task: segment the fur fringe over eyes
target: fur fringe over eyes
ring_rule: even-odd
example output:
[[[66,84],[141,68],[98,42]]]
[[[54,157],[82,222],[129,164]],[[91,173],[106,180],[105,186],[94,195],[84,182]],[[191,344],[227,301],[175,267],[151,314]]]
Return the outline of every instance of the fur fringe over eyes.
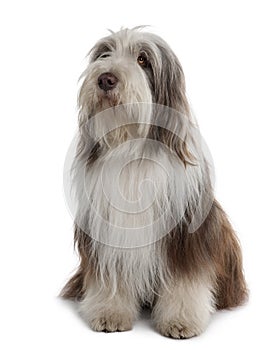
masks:
[[[168,45],[160,37],[137,28],[132,30],[124,29],[99,41],[89,53],[89,65],[83,75],[83,81],[79,95],[79,142],[74,165],[74,169],[84,169],[88,186],[87,191],[91,204],[84,205],[82,189],[77,176],[73,175],[73,183],[79,203],[75,221],[75,242],[80,258],[79,268],[60,293],[65,298],[81,301],[81,312],[94,330],[105,330],[109,331],[130,329],[142,305],[148,305],[154,310],[153,315],[157,328],[162,334],[176,338],[185,338],[202,333],[209,319],[209,314],[215,309],[233,308],[245,302],[248,294],[242,268],[242,256],[239,242],[225,212],[214,198],[207,161],[192,130],[197,129],[193,122],[185,92],[184,74],[178,59]],[[140,227],[147,224],[147,218],[156,216],[164,206],[171,206],[173,215],[182,211],[183,203],[187,203],[182,218],[165,235],[147,245],[132,248],[108,246],[101,238],[108,233],[116,236],[115,230],[105,225],[90,205],[95,205],[99,214],[117,227],[120,223]],[[165,106],[184,115],[185,124],[179,127],[185,136],[180,139],[166,128],[155,125],[140,129],[137,125],[123,126],[103,137],[102,130],[106,120],[96,116],[107,111],[122,108],[127,116],[132,118],[131,105],[139,103],[148,107],[144,115],[156,114],[154,105]],[[137,162],[129,165],[121,174],[120,188],[130,200],[134,200],[143,181],[149,176],[155,179],[159,193],[156,201],[151,205],[149,215],[125,214],[116,211],[111,202],[115,196],[114,167],[132,154],[138,154]],[[149,154],[165,164],[169,177],[145,160],[146,154],[140,146],[133,148],[124,146],[120,151],[119,146],[139,137],[165,145],[178,159],[177,164],[168,154],[148,146]],[[194,214],[193,208],[203,194],[213,199],[204,219],[194,232],[190,232],[189,225]],[[105,165],[110,178],[105,184],[101,182],[102,170]],[[94,132],[90,137],[86,126],[92,120]],[[167,215],[166,222],[172,220]]]

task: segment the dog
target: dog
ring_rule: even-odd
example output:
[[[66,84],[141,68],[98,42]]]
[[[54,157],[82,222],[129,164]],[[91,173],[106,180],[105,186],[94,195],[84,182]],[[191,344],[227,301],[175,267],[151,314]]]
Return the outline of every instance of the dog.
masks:
[[[77,300],[81,314],[93,330],[110,332],[131,330],[143,307],[148,307],[156,329],[164,336],[175,338],[188,338],[201,334],[206,328],[215,310],[232,308],[245,303],[248,294],[243,272],[241,249],[235,233],[224,211],[214,197],[211,170],[211,161],[192,115],[185,93],[185,80],[182,68],[176,56],[166,42],[158,36],[138,27],[133,29],[122,29],[98,41],[89,54],[89,64],[82,76],[82,82],[78,98],[79,108],[79,129],[77,149],[72,168],[72,182],[75,194],[75,229],[74,238],[80,257],[80,263],[76,272],[63,289],[61,295],[65,298]]]

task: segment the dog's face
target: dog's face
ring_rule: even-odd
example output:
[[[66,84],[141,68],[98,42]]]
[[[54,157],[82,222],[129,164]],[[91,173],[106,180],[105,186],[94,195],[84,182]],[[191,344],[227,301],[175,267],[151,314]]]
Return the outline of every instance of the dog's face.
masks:
[[[136,29],[129,30],[125,29],[100,40],[93,48],[90,52],[90,60],[89,65],[83,75],[84,79],[80,92],[79,98],[79,102],[81,109],[81,117],[84,122],[92,116],[99,112],[116,105],[141,102],[165,105],[183,112],[182,107],[187,108],[187,103],[185,99],[185,85],[183,72],[180,64],[177,58],[168,45],[160,38],[154,34],[142,32]]]

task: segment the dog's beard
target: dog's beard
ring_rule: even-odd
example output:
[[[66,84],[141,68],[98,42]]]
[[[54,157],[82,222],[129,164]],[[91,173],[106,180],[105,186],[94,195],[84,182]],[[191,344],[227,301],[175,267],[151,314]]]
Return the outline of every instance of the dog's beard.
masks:
[[[152,121],[153,105],[145,103],[133,103],[129,104],[121,104],[117,106],[105,109],[95,115],[92,119],[92,135],[93,139],[98,141],[101,145],[104,144],[110,148],[115,147],[129,140],[142,138],[146,138],[148,135]]]

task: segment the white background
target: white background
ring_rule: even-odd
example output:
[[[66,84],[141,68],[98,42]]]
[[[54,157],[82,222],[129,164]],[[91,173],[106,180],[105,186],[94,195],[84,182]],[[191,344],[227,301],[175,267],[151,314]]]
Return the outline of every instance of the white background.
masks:
[[[123,349],[140,348],[237,349],[260,349],[264,347],[274,349],[279,345],[279,237],[280,233],[279,216],[279,133],[280,51],[279,47],[280,19],[279,1],[224,1],[135,1],[11,1],[1,1],[0,16],[0,50],[1,117],[0,132],[1,182],[0,196],[1,204],[1,303],[0,316],[2,349],[90,349],[115,347]],[[72,220],[65,205],[62,187],[62,174],[64,158],[77,125],[76,97],[78,77],[87,64],[84,57],[96,40],[107,34],[106,28],[117,30],[122,26],[129,27],[150,23],[153,30],[169,42],[181,61],[186,75],[187,93],[202,131],[214,158],[216,171],[216,195],[229,214],[242,243],[246,276],[251,292],[249,304],[237,310],[220,312],[213,316],[210,326],[202,336],[188,340],[176,341],[165,338],[156,333],[147,317],[136,323],[133,331],[113,334],[93,333],[80,319],[71,305],[56,298],[77,262],[72,245]]]

